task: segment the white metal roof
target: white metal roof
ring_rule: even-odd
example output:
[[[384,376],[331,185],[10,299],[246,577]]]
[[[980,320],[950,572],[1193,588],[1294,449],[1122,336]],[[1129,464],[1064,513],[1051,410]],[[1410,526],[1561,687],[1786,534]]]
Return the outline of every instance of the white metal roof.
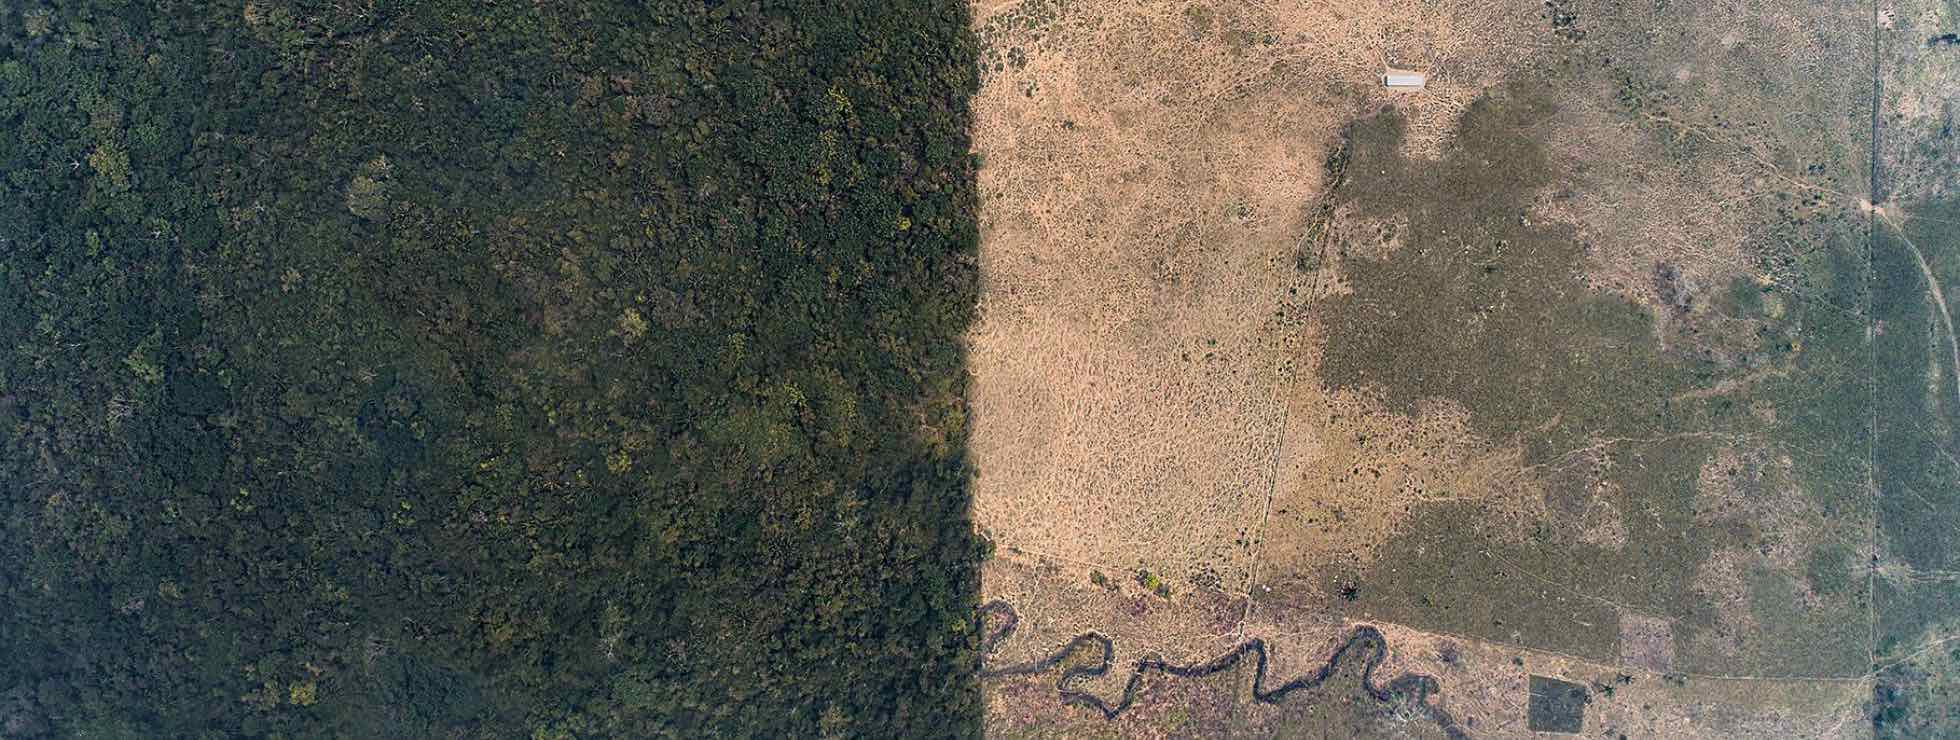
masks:
[[[1425,77],[1421,72],[1399,71],[1390,71],[1382,75],[1384,85],[1391,88],[1422,88],[1425,84]]]

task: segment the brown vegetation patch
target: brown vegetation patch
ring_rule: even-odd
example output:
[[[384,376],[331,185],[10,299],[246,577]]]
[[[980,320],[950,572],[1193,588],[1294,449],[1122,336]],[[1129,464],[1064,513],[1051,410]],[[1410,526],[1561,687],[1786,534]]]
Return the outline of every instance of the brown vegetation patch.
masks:
[[[1730,535],[1730,539],[1754,551],[1756,560],[1801,579],[1805,560],[1816,546],[1820,530],[1826,530],[1823,511],[1798,486],[1791,459],[1786,455],[1772,456],[1761,447],[1745,451],[1728,446],[1718,450],[1701,469],[1696,488],[1695,522]]]
[[[1703,610],[1704,619],[1711,623],[1707,629],[1697,632],[1687,642],[1687,648],[1698,653],[1709,653],[1731,660],[1740,658],[1749,641],[1760,632],[1761,626],[1750,608],[1748,587],[1743,577],[1751,559],[1745,552],[1731,549],[1717,552],[1701,565],[1691,589]]]
[[[1671,619],[1627,612],[1621,614],[1621,665],[1631,667],[1657,674],[1665,673],[1671,670],[1674,660]]]
[[[1423,402],[1413,416],[1389,412],[1379,398],[1364,392],[1328,391],[1303,383],[1295,388],[1269,522],[1260,537],[1262,568],[1278,582],[1312,582],[1329,563],[1371,564],[1377,549],[1421,506],[1447,502],[1473,502],[1482,514],[1476,526],[1516,532],[1543,516],[1544,490],[1522,465],[1520,449],[1483,442],[1467,428],[1467,413],[1458,405],[1440,400]]]
[[[1888,200],[1908,203],[1952,199],[1960,182],[1952,174],[1960,171],[1960,137],[1953,132],[1960,127],[1960,99],[1951,92],[1960,88],[1960,48],[1949,38],[1960,26],[1960,6],[1939,0],[1892,0],[1887,3],[1894,11],[1890,32],[1880,35],[1884,97],[1882,103],[1884,135],[1881,140],[1880,192]]]
[[[1855,216],[1856,202],[1865,195],[1870,126],[1857,111],[1868,110],[1869,82],[1860,72],[1869,46],[1868,6],[1850,1],[1801,5],[1748,0],[1692,6],[1616,6],[1582,19],[1592,31],[1570,53],[1575,61],[1600,73],[1569,78],[1547,148],[1558,168],[1571,174],[1565,187],[1543,193],[1533,215],[1574,226],[1589,249],[1589,282],[1653,307],[1664,339],[1676,318],[1650,277],[1657,264],[1669,264],[1691,290],[1719,289],[1735,278],[1756,278],[1793,288],[1804,284],[1799,268],[1781,258],[1816,247],[1798,226]],[[1703,318],[1711,307],[1705,302],[1674,308]]]
[[[1733,166],[1730,158],[1710,157],[1670,163],[1660,140],[1638,122],[1609,107],[1615,93],[1610,81],[1595,79],[1578,84],[1571,96],[1563,97],[1552,128],[1559,134],[1546,139],[1548,157],[1568,177],[1560,186],[1542,191],[1535,199],[1530,217],[1571,226],[1587,253],[1587,281],[1594,289],[1618,294],[1655,309],[1657,321],[1664,324],[1678,312],[1669,309],[1679,296],[1668,296],[1653,277],[1657,263],[1671,264],[1691,290],[1720,285],[1738,275],[1753,276],[1757,267],[1745,244],[1752,229],[1762,225],[1758,199],[1769,186],[1759,172]],[[1707,310],[1705,303],[1682,308],[1699,313]]]

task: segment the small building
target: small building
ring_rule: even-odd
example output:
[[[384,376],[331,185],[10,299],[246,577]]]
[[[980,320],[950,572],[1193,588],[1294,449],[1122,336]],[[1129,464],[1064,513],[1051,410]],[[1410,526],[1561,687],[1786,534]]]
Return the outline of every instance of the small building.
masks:
[[[1425,88],[1426,76],[1420,72],[1400,70],[1388,70],[1382,76],[1383,85],[1389,89],[1415,91]]]

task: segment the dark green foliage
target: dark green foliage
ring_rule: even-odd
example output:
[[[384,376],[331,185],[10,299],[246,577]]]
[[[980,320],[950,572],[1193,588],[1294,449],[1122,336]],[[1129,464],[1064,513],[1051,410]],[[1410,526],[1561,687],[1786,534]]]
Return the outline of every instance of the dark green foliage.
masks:
[[[1729,285],[1721,307],[1725,313],[1732,316],[1751,317],[1761,314],[1764,308],[1763,294],[1769,289],[1749,279],[1737,277]]]
[[[1954,671],[1960,667],[1960,649],[1943,648],[1927,650],[1909,661],[1888,665],[1878,671],[1873,688],[1871,720],[1875,738],[1902,738],[1952,737],[1960,727],[1960,681],[1956,681]]]
[[[978,715],[970,618],[980,549],[967,522],[961,334],[973,315],[975,230],[965,104],[978,82],[961,2],[293,2],[210,3],[29,0],[0,12],[0,480],[0,711],[64,734],[361,736],[974,734]]]

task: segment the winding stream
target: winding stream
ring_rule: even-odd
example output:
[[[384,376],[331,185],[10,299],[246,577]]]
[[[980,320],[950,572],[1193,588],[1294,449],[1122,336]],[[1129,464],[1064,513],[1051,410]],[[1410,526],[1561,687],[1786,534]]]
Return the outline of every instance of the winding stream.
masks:
[[[1043,674],[1060,666],[1074,651],[1092,644],[1100,650],[1101,659],[1092,665],[1079,665],[1063,670],[1055,684],[1063,704],[1094,708],[1107,719],[1114,719],[1133,706],[1139,686],[1146,674],[1159,673],[1181,678],[1201,678],[1235,668],[1248,654],[1256,658],[1252,689],[1253,700],[1275,705],[1292,693],[1322,686],[1346,660],[1364,660],[1361,687],[1376,701],[1392,704],[1406,701],[1436,723],[1452,740],[1470,737],[1447,712],[1429,701],[1440,690],[1433,676],[1408,673],[1377,686],[1374,674],[1388,654],[1385,637],[1375,628],[1365,625],[1356,627],[1319,669],[1268,689],[1268,653],[1262,638],[1251,638],[1209,661],[1187,665],[1174,664],[1152,656],[1135,661],[1118,702],[1111,705],[1092,693],[1074,688],[1077,681],[1106,676],[1114,665],[1113,642],[1096,631],[1079,634],[1054,651],[1031,662],[999,667],[983,665],[978,674],[981,679]],[[1001,626],[982,637],[982,656],[991,655],[1018,627],[1018,615],[1009,603],[997,599],[980,607],[982,625],[991,616],[1001,620]]]

